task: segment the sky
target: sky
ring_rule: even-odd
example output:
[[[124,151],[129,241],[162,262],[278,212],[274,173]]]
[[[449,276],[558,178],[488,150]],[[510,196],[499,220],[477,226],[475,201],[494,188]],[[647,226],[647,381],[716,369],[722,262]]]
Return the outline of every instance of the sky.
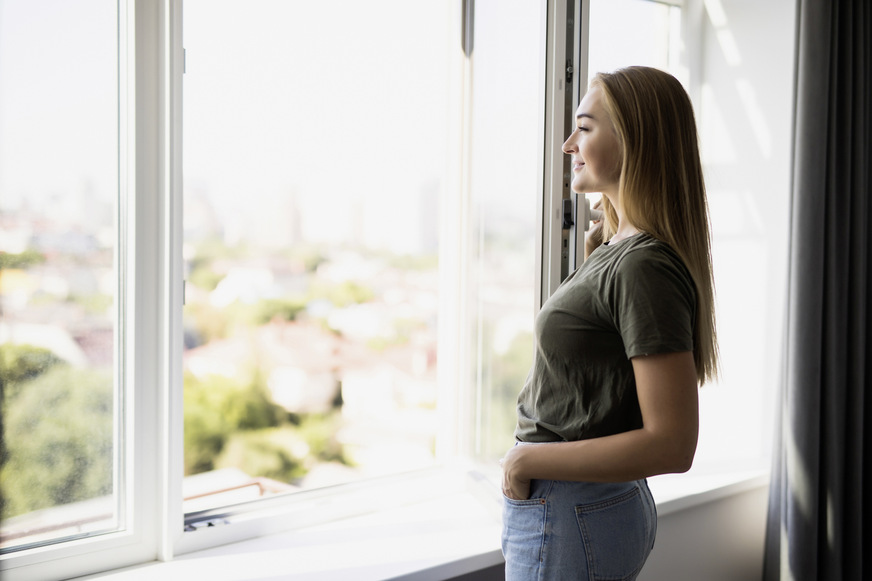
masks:
[[[108,0],[0,0],[0,209],[15,208],[28,196],[36,202],[67,192],[71,188],[88,189],[111,201],[114,195],[117,181],[117,58],[116,3]]]
[[[433,198],[445,192],[448,165],[459,146],[449,142],[449,91],[457,89],[450,60],[457,57],[459,44],[451,27],[455,2],[260,0],[246,3],[245,11],[230,0],[185,0],[184,29],[187,71],[184,77],[184,167],[186,196],[204,196],[233,238],[258,230],[282,230],[284,216],[302,213],[305,238],[343,240],[351,230],[377,247],[417,238],[422,219],[435,219]],[[0,210],[52,201],[72,211],[85,195],[113,202],[117,182],[117,6],[113,0],[0,0]],[[474,74],[476,185],[482,198],[519,218],[532,209],[522,198],[535,192],[537,134],[539,11],[532,2],[479,0]],[[609,45],[601,27],[590,32],[606,50],[591,53],[593,71],[630,57],[620,42]],[[593,15],[606,22],[630,3],[646,6],[638,0],[621,0],[618,5],[594,2]],[[642,29],[626,32],[640,39]]]
[[[281,230],[281,217],[294,209],[303,216],[301,226],[305,240],[344,241],[357,237],[375,246],[403,246],[401,241],[415,239],[425,213],[435,221],[432,200],[445,186],[448,149],[448,75],[449,11],[445,2],[413,3],[400,0],[321,2],[273,0],[248,3],[242,12],[234,2],[203,0],[185,2],[184,29],[186,56],[184,121],[186,193],[208,195],[222,221],[241,236],[249,235],[257,224]]]

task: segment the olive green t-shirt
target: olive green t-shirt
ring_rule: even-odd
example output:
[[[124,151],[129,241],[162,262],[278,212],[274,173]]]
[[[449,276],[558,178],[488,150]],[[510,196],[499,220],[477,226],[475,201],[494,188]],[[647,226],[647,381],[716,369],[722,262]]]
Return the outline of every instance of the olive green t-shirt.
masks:
[[[544,304],[535,321],[536,349],[532,368],[518,399],[518,421],[515,436],[519,442],[573,441],[619,433],[643,427],[631,359],[636,356],[672,352],[692,351],[696,296],[693,280],[680,258],[669,246],[643,232],[613,244],[602,245],[594,251],[583,265],[567,278]]]

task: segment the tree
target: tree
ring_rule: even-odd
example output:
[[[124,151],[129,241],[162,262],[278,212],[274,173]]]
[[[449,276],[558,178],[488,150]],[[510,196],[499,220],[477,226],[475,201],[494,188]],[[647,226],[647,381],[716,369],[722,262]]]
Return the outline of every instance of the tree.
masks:
[[[248,383],[218,375],[211,375],[201,379],[191,374],[186,375],[184,381],[184,413],[185,473],[190,475],[214,469],[216,457],[222,452],[230,436],[236,432],[256,430],[278,426],[286,419],[287,413],[271,400],[270,393],[256,372]]]
[[[28,249],[20,253],[16,253],[0,252],[0,270],[5,269],[26,269],[34,265],[45,262],[45,256],[37,251],[32,249]]]
[[[5,454],[0,472],[0,487],[3,491],[1,518],[7,518],[37,510],[111,494],[113,489],[113,470],[114,458],[113,441],[114,393],[112,375],[105,371],[75,368],[65,365],[55,365],[50,370],[16,386],[16,395],[3,402]]]
[[[4,398],[13,398],[19,385],[48,371],[63,361],[49,350],[44,348],[23,344],[15,344],[7,343],[0,346],[0,391]]]

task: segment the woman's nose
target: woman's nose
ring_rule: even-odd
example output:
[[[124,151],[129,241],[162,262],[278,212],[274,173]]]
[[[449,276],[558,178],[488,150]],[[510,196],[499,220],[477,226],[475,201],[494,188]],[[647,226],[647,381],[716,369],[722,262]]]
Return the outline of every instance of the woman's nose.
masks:
[[[576,149],[573,138],[574,134],[571,134],[564,143],[562,147],[562,151],[567,154],[573,153]]]

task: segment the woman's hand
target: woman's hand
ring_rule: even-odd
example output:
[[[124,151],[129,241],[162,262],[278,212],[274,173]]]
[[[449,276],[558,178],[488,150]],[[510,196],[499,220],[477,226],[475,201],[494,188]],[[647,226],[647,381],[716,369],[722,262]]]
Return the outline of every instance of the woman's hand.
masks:
[[[530,478],[526,477],[522,472],[522,461],[524,456],[532,446],[528,445],[516,445],[508,451],[500,462],[503,470],[503,478],[502,489],[503,493],[507,498],[515,500],[528,500],[530,493]]]
[[[592,220],[589,228],[585,233],[585,258],[586,260],[596,248],[603,244],[603,222],[601,218],[600,220]],[[598,200],[593,204],[592,209],[601,209],[601,200]]]

